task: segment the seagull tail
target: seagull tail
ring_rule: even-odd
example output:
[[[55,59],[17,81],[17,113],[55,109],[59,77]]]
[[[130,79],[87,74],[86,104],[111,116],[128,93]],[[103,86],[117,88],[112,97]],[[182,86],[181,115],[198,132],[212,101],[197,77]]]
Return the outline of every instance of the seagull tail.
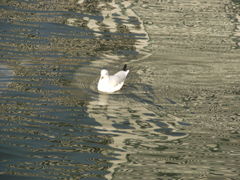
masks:
[[[122,70],[125,71],[127,71],[127,64],[125,64]]]

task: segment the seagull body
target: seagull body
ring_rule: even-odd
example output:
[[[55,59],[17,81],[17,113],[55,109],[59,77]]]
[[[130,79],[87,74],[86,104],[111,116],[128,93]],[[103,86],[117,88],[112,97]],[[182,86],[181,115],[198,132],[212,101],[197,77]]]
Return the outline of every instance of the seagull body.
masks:
[[[127,76],[129,72],[129,70],[127,70],[127,65],[125,64],[122,70],[113,75],[109,75],[108,71],[106,69],[102,69],[101,72],[101,76],[98,83],[98,90],[102,92],[111,93],[112,93],[121,89]]]

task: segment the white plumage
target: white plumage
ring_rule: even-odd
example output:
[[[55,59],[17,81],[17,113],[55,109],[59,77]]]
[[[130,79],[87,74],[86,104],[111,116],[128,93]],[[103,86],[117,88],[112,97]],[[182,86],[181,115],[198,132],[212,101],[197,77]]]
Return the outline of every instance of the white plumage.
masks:
[[[111,93],[112,93],[121,89],[127,76],[129,72],[130,71],[126,69],[127,67],[127,65],[124,65],[123,70],[120,71],[113,75],[109,75],[108,71],[105,69],[101,70],[101,75],[98,84],[98,90],[102,92]]]

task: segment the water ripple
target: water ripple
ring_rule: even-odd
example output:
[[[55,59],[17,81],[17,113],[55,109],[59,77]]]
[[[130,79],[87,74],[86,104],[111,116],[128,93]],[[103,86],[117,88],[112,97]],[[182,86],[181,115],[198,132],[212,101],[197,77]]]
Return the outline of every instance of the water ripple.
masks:
[[[163,0],[139,1],[114,0],[110,1],[89,1],[85,0],[73,1],[56,0],[48,1],[37,0],[25,1],[15,0],[11,1],[1,1],[0,42],[0,128],[1,179],[145,179],[201,179],[238,178],[239,136],[239,59],[238,36],[239,19],[237,13],[238,2],[214,0],[208,2]],[[101,68],[108,68],[112,74],[121,68],[126,62],[131,72],[122,91],[110,95],[98,93],[96,86]]]

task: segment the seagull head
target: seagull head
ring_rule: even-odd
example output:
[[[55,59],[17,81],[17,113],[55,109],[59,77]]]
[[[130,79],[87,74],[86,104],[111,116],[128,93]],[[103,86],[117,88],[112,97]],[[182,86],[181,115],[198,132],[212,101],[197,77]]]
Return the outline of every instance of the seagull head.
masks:
[[[109,75],[108,71],[106,69],[102,69],[101,72],[101,78],[108,77]]]

